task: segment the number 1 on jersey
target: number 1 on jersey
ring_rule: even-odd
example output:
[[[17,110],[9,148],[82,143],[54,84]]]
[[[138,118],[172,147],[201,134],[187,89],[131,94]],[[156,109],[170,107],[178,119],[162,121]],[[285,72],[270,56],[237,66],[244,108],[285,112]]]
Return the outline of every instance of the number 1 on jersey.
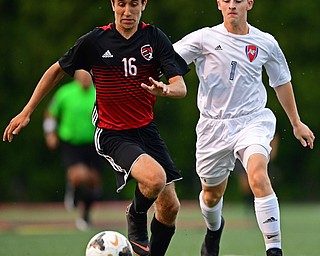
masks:
[[[234,78],[237,65],[237,62],[236,61],[232,61],[231,64],[231,70],[229,78],[229,80],[233,80]]]

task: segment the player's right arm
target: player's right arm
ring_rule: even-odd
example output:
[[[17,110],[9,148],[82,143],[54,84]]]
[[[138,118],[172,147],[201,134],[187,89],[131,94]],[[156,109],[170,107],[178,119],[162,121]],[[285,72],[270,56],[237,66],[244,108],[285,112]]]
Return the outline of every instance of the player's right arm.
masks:
[[[36,87],[29,101],[25,106],[21,112],[11,120],[9,124],[6,128],[3,135],[3,141],[11,142],[13,139],[13,135],[18,135],[21,129],[25,127],[29,123],[31,115],[37,106],[41,101],[56,84],[61,80],[65,73],[60,66],[58,62],[56,62],[45,72]]]

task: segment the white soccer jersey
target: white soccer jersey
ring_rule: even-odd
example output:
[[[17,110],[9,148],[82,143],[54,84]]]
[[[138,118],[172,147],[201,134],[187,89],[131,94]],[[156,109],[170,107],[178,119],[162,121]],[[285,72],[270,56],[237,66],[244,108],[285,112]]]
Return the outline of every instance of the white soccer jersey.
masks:
[[[224,119],[237,117],[253,113],[265,107],[267,99],[266,89],[262,82],[262,70],[265,66],[269,79],[269,86],[274,87],[290,82],[291,78],[289,69],[283,53],[274,37],[257,29],[249,25],[249,33],[246,35],[238,35],[229,33],[222,23],[211,28],[204,28],[191,33],[173,45],[175,49],[188,63],[195,62],[196,70],[200,82],[198,92],[198,105],[201,115],[211,118]]]

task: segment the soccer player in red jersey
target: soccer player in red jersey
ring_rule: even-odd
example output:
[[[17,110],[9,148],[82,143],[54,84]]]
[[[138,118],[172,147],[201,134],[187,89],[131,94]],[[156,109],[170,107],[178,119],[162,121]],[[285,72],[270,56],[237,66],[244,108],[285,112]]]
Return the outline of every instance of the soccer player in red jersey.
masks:
[[[96,90],[96,101],[93,113],[92,120],[96,127],[95,138],[96,151],[109,162],[114,169],[117,179],[118,193],[132,178],[137,182],[133,200],[127,209],[128,237],[135,251],[139,255],[164,256],[175,230],[175,224],[180,205],[175,190],[174,182],[182,179],[173,162],[153,120],[154,116],[153,107],[157,96],[165,96],[173,98],[183,98],[186,94],[186,87],[182,76],[190,70],[184,60],[175,52],[171,43],[165,34],[155,26],[144,23],[140,20],[148,0],[110,0],[115,16],[114,22],[106,26],[96,28],[78,39],[74,46],[46,71],[37,85],[33,94],[21,113],[11,120],[4,133],[3,140],[13,141],[13,135],[17,135],[30,121],[30,116],[40,102],[51,89],[56,85],[65,74],[73,76],[76,70],[83,69],[91,73]],[[149,243],[147,228],[147,211],[155,203],[155,214],[151,222],[151,237]],[[158,81],[162,73],[167,79],[168,83]]]

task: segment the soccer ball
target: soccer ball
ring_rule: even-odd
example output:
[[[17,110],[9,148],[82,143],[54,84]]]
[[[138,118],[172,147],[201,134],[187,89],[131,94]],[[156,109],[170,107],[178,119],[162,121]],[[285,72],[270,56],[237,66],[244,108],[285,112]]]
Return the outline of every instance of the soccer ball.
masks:
[[[113,231],[103,231],[93,236],[89,242],[86,248],[86,256],[134,256],[134,253],[131,245],[125,236],[117,232]]]

